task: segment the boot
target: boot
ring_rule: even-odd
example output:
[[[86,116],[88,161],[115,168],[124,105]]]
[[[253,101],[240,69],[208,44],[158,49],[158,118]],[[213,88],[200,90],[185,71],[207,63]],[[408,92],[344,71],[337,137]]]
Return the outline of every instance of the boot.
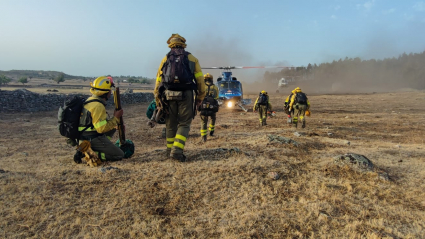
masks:
[[[215,131],[210,131],[210,136],[213,136],[214,132]]]
[[[75,154],[74,155],[74,162],[78,164],[82,163],[82,158],[84,157],[83,153],[77,150]]]
[[[180,162],[185,162],[186,160],[186,156],[183,154],[171,154],[171,158]]]
[[[207,136],[205,134],[204,136],[202,136],[201,140],[204,144],[207,140]]]
[[[267,124],[265,120],[263,123],[263,126],[266,126]]]
[[[264,126],[264,122],[261,122],[261,126]]]
[[[302,128],[305,128],[306,124],[306,122],[304,120],[302,123]]]

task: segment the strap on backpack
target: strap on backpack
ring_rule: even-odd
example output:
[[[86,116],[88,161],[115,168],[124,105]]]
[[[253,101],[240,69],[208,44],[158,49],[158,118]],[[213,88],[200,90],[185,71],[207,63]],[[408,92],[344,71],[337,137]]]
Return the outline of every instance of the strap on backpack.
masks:
[[[78,138],[80,138],[81,134],[89,128],[92,128],[93,130],[94,126],[95,125],[91,124],[87,126],[81,131],[79,131],[79,134]],[[93,100],[86,101],[82,104],[85,105],[92,102],[98,102],[103,104],[104,105],[105,105],[104,102],[101,101],[97,99],[93,99]]]

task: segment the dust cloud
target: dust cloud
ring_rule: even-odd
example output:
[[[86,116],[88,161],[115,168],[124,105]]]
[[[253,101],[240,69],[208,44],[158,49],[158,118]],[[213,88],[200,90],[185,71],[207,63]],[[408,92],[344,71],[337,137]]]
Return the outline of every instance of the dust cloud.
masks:
[[[393,44],[389,42],[385,44],[378,44],[382,38],[371,39],[365,50],[369,53],[368,57],[376,56],[374,58],[362,59],[358,57],[341,59],[336,59],[330,62],[315,64],[308,68],[304,66],[298,69],[232,69],[233,76],[243,83],[244,94],[252,94],[264,90],[270,93],[289,94],[294,88],[299,87],[310,94],[338,94],[357,93],[390,92],[417,89],[425,89],[425,70],[421,68],[425,63],[425,53],[415,54],[400,53],[399,57],[385,58],[396,54],[392,49]],[[239,66],[291,66],[289,62],[284,60],[277,62],[260,62],[256,60],[265,57],[253,55],[249,48],[242,47],[243,39],[233,38],[225,38],[215,35],[204,35],[192,40],[186,49],[198,58],[202,67]],[[203,73],[213,74],[215,80],[221,74],[222,70],[208,69],[203,69]],[[290,81],[288,87],[278,89],[278,82],[282,77]]]
[[[194,40],[192,39],[186,50],[194,54],[199,60],[201,67],[239,66],[267,66],[274,65],[285,66],[289,63],[285,61],[275,63],[269,62],[260,62],[256,61],[259,57],[252,54],[249,48],[242,48],[240,45],[241,40],[237,38],[224,38],[214,35],[207,35]],[[234,69],[232,72],[232,76],[236,77],[243,85],[244,93],[257,93],[262,90],[267,88],[271,89],[275,87],[264,80],[265,71],[278,72],[282,69]],[[203,69],[203,73],[209,73],[213,75],[215,81],[221,74],[222,70],[208,69]]]

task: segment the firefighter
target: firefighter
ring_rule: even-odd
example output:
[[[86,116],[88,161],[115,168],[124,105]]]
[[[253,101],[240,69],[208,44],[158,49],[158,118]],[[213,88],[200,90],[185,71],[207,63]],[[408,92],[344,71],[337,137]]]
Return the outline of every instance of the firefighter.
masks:
[[[178,34],[173,34],[167,41],[168,47],[172,49],[162,60],[158,69],[156,83],[154,93],[157,107],[165,111],[166,133],[166,143],[167,147],[166,154],[172,158],[181,162],[186,161],[186,157],[183,153],[187,138],[189,134],[191,122],[195,115],[194,100],[198,108],[205,96],[205,88],[204,77],[198,59],[191,54],[185,51],[186,45],[186,39]],[[176,75],[180,73],[180,78]],[[194,95],[194,90],[196,93],[196,98]]]
[[[209,132],[210,136],[213,136],[215,130],[216,114],[215,110],[212,110],[213,107],[210,107],[210,102],[208,102],[208,106],[204,110],[202,107],[203,104],[207,104],[206,103],[205,101],[201,106],[200,114],[201,120],[201,131],[200,129],[201,137],[201,141],[206,143],[208,130],[207,128],[208,122],[208,117],[212,118],[211,119],[211,123],[209,126]],[[214,85],[213,79],[213,75],[212,75],[208,73],[204,75],[205,83],[206,98],[207,100],[210,96],[212,98],[214,103],[213,102],[215,108],[216,106],[218,111],[218,101],[217,103],[218,95],[218,89],[216,85]]]
[[[266,91],[262,90],[260,93],[254,104],[254,106],[253,111],[255,112],[258,110],[260,124],[263,126],[267,125],[266,121],[267,117],[267,111],[269,110],[271,111],[272,110],[272,106],[269,100],[269,97]]]
[[[294,96],[296,89],[296,87],[286,99],[284,103],[284,111],[287,115],[288,119],[287,117],[287,123],[292,123],[293,110],[290,111],[289,108],[290,101],[292,97],[293,94]]]
[[[121,160],[124,156],[124,152],[112,142],[110,140],[113,135],[116,131],[116,127],[119,123],[119,119],[123,114],[123,109],[114,111],[113,118],[108,119],[105,107],[107,101],[111,96],[111,87],[115,86],[111,77],[102,76],[95,79],[93,83],[90,83],[91,87],[90,91],[92,96],[87,99],[81,114],[79,130],[81,132],[79,140],[86,140],[90,141],[92,150],[96,152],[102,161],[112,161]],[[74,159],[77,163],[81,163],[82,153],[78,151]]]
[[[298,117],[301,122],[302,120],[302,128],[305,128],[306,121],[305,120],[305,115],[306,111],[310,109],[310,103],[305,93],[301,91],[302,90],[298,87],[294,90],[295,92],[291,98],[289,106],[289,111],[294,111],[294,114],[292,122],[294,127],[297,128],[298,122]]]

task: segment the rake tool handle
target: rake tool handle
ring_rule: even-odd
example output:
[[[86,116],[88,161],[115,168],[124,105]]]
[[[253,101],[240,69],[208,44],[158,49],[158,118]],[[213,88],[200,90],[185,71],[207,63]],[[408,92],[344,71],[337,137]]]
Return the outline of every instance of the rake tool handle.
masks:
[[[120,145],[124,144],[126,141],[125,137],[125,133],[123,117],[121,116],[119,120],[120,120],[120,123],[118,124],[118,128],[120,143]],[[119,86],[118,88],[117,86],[114,92],[114,98],[115,110],[120,110],[122,109],[121,105],[120,94]]]

